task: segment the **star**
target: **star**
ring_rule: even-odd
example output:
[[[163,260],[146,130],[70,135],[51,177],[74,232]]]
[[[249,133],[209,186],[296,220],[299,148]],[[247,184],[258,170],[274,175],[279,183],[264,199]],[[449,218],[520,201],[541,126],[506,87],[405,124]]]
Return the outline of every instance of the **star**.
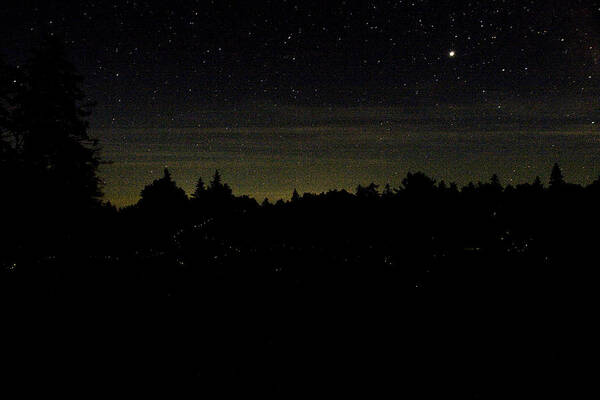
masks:
[[[448,54],[450,58],[455,57],[456,53],[454,50],[451,50],[451,52],[450,50]]]

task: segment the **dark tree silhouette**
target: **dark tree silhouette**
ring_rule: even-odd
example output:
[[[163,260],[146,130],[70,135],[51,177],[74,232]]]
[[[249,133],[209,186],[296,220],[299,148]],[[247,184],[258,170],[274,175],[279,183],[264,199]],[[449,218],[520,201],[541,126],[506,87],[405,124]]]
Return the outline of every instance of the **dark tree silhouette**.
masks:
[[[142,208],[179,210],[187,203],[188,198],[184,190],[177,186],[176,182],[171,177],[171,175],[167,168],[165,168],[163,177],[155,180],[141,191],[141,197],[138,203]]]
[[[36,191],[45,190],[53,193],[53,198],[69,208],[86,207],[98,203],[102,195],[97,170],[100,163],[97,141],[89,136],[87,118],[91,112],[92,103],[88,101],[80,87],[82,79],[67,59],[62,42],[54,37],[47,37],[24,66],[23,70],[25,82],[19,86],[12,115],[12,126],[15,150],[25,166],[24,172],[28,175],[25,179],[44,183],[45,188],[36,187]]]
[[[296,189],[297,188],[294,188],[291,199],[292,202],[296,202],[300,200],[300,197]]]
[[[430,178],[422,172],[418,172],[414,173],[408,172],[407,176],[401,181],[405,191],[412,193],[418,193],[425,194],[430,193],[434,190],[435,186],[435,180]]]
[[[68,60],[61,40],[56,37],[47,36],[20,69],[3,66],[0,76],[0,177],[3,188],[2,208],[11,210],[3,222],[3,232],[12,238],[8,248],[15,258],[32,260],[50,256],[64,258],[83,250],[84,244],[91,245],[91,238],[98,230],[92,221],[101,204],[101,182],[96,172],[100,163],[98,143],[88,135],[88,120],[92,106],[81,89],[82,79]]]
[[[207,190],[210,195],[217,199],[224,199],[231,198],[232,194],[232,190],[227,183],[222,183],[220,174],[218,170],[216,170],[214,175]]]
[[[550,188],[557,188],[565,184],[565,183],[562,172],[558,164],[556,163],[555,163],[552,169],[549,182]]]
[[[198,200],[202,198],[205,194],[207,189],[201,176],[199,178],[196,184],[195,189],[192,195],[192,199]]]
[[[377,185],[374,183],[370,183],[368,186],[364,187],[362,185],[358,185],[356,191],[356,196],[361,199],[375,199],[379,197],[379,194],[378,189],[379,185]]]
[[[499,178],[497,174],[493,174],[491,178],[490,179],[490,184],[492,188],[496,191],[502,191],[503,188]]]

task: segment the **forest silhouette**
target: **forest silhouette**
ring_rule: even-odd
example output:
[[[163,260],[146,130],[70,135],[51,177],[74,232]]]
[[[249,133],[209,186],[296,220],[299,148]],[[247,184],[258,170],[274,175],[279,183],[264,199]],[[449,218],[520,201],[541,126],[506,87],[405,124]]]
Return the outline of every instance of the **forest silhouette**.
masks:
[[[101,163],[97,142],[87,134],[91,106],[80,89],[81,78],[67,60],[59,40],[48,37],[22,69],[0,64],[0,209],[2,213],[0,265],[0,289],[5,315],[2,375],[11,379],[59,381],[66,376],[81,382],[127,380],[199,380],[203,390],[216,389],[233,393],[326,394],[361,393],[371,396],[388,391],[411,398],[459,397],[464,398],[534,398],[576,395],[592,373],[583,366],[597,354],[592,317],[596,300],[598,228],[600,221],[600,178],[586,186],[565,182],[558,163],[551,168],[546,185],[539,176],[533,182],[504,186],[498,176],[462,187],[410,171],[397,186],[359,185],[353,193],[343,190],[300,194],[294,189],[290,200],[272,203],[234,194],[217,170],[206,184],[201,177],[189,197],[165,168],[163,176],[142,188],[138,203],[119,209],[103,201],[98,167]]]

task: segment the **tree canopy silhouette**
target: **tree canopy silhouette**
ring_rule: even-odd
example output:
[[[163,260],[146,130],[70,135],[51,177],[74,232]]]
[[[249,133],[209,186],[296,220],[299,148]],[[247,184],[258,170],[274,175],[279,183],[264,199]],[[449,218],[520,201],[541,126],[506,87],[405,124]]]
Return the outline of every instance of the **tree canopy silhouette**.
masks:
[[[294,188],[291,199],[292,202],[296,202],[300,200],[300,198],[299,193],[298,193],[296,188]]]
[[[378,188],[380,186],[375,184],[375,183],[371,183],[365,187],[361,186],[363,185],[358,185],[356,191],[356,195],[358,198],[365,199],[375,199],[379,197],[379,195]]]
[[[490,184],[493,189],[497,191],[502,191],[502,185],[499,178],[497,174],[493,174],[491,178],[490,179]]]
[[[90,114],[93,105],[86,97],[81,88],[82,78],[68,60],[63,43],[58,37],[47,36],[19,69],[0,63],[0,178],[3,190],[0,207],[11,212],[4,216],[1,239],[9,239],[6,253],[13,257],[40,258],[49,254],[75,254],[98,229],[91,221],[100,208],[102,195],[101,182],[97,174],[100,163],[98,142],[89,135],[87,118]]]
[[[555,163],[552,169],[550,176],[549,184],[551,188],[557,188],[565,184],[565,183],[562,172],[558,164],[556,163]]]
[[[410,193],[414,193],[425,194],[430,193],[434,190],[436,181],[428,176],[421,172],[412,173],[408,172],[407,176],[402,180],[402,184],[404,188],[404,190]]]
[[[196,200],[200,199],[205,195],[206,191],[206,187],[202,177],[199,177],[195,187],[194,193],[192,194],[192,198]]]
[[[171,175],[167,168],[165,168],[163,177],[155,180],[141,191],[141,198],[138,203],[142,208],[159,209],[173,209],[178,210],[187,203],[188,198],[184,190],[177,186],[176,182],[172,179]]]
[[[213,197],[217,198],[226,199],[232,197],[232,190],[227,183],[222,183],[220,174],[218,170],[216,170],[214,175],[207,190]]]
[[[53,37],[46,37],[40,47],[33,52],[33,56],[27,61],[23,69],[23,83],[18,86],[14,98],[14,105],[9,116],[12,136],[12,147],[23,166],[21,179],[35,183],[35,190],[52,192],[55,200],[70,208],[86,207],[98,203],[102,195],[101,182],[97,175],[97,170],[100,163],[98,142],[88,134],[88,123],[86,119],[90,114],[93,103],[89,102],[80,87],[83,79],[67,59],[64,47],[60,39]]]

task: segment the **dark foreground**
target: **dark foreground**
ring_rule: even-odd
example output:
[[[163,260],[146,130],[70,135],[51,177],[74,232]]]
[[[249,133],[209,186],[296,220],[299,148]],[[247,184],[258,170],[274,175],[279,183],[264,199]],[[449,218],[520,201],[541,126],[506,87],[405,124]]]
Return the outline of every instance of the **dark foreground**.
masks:
[[[2,378],[5,382],[25,382],[23,389],[49,384],[66,390],[83,383],[87,393],[104,391],[120,382],[139,389],[177,382],[176,389],[192,384],[195,394],[277,394],[282,397],[356,394],[371,398],[387,394],[407,398],[580,398],[593,392],[597,355],[597,260],[598,193],[589,188],[503,190],[484,185],[471,192],[434,187],[411,192],[407,189],[395,194],[331,192],[320,196],[306,195],[284,204],[260,206],[246,198],[206,199],[174,207],[141,205],[117,212],[109,208],[98,210],[66,229],[50,221],[29,236],[35,247],[13,240],[12,251],[5,252],[1,281],[3,317]],[[78,223],[78,236],[68,233]]]

